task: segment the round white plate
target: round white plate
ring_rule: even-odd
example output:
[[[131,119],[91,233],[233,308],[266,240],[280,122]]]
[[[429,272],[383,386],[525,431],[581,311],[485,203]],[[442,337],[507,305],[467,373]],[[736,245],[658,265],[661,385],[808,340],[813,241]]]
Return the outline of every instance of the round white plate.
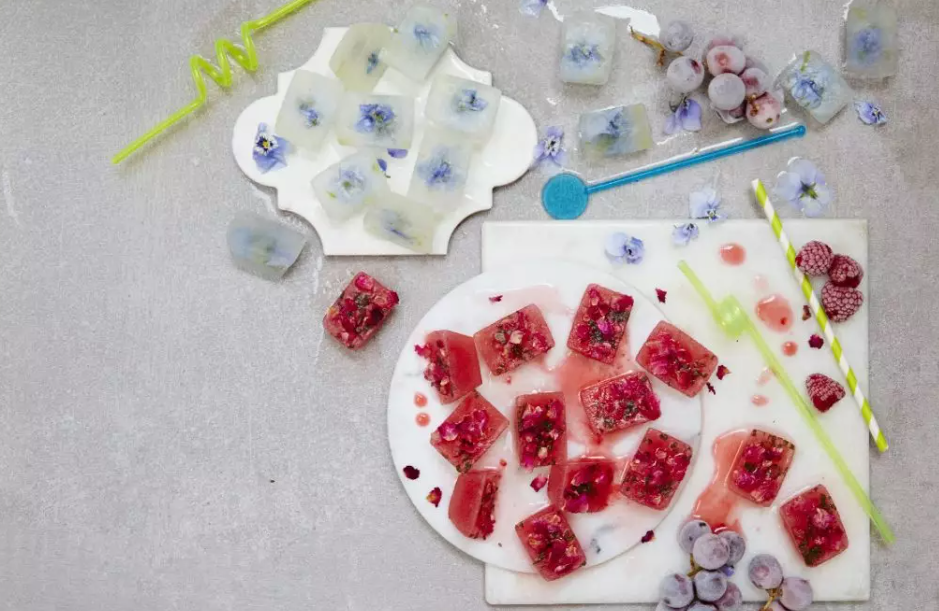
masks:
[[[541,468],[529,473],[519,467],[514,445],[514,397],[525,393],[564,390],[566,395],[569,458],[581,457],[587,448],[578,441],[585,438],[586,419],[576,394],[583,383],[637,368],[633,359],[655,325],[665,318],[658,308],[633,286],[596,269],[559,261],[540,261],[482,274],[455,288],[432,307],[410,335],[396,365],[389,392],[388,409],[388,433],[393,462],[411,501],[427,522],[450,543],[480,561],[517,572],[535,572],[513,529],[516,523],[548,504],[546,487],[536,493],[529,485],[536,475],[548,475],[550,468]],[[422,378],[426,362],[414,352],[414,345],[423,343],[428,332],[447,328],[467,335],[532,302],[540,306],[557,343],[540,362],[527,363],[507,376],[491,377],[482,362],[483,383],[477,390],[509,419],[509,427],[474,467],[500,467],[500,459],[506,462],[497,499],[495,532],[485,540],[467,538],[454,528],[447,515],[450,498],[458,473],[430,444],[430,435],[458,405],[440,406],[432,387]],[[614,366],[607,367],[571,354],[566,345],[572,319],[586,286],[592,282],[632,296],[635,302],[627,327],[627,357],[621,354]],[[588,566],[600,564],[632,548],[648,530],[653,530],[669,512],[647,509],[615,493],[608,509],[594,514],[568,514],[569,521],[586,554]],[[702,422],[702,400],[682,395],[650,376],[654,389],[661,401],[662,415],[657,421],[627,431],[604,441],[603,452],[621,459],[631,457],[650,424],[694,446],[696,458]],[[425,498],[434,487],[440,487],[444,496],[438,508]],[[405,465],[420,469],[419,479],[409,480],[402,474]],[[418,426],[416,416],[425,411],[430,417],[429,427]],[[416,392],[429,398],[424,409],[415,405]],[[500,294],[503,300],[493,303],[488,298]]]

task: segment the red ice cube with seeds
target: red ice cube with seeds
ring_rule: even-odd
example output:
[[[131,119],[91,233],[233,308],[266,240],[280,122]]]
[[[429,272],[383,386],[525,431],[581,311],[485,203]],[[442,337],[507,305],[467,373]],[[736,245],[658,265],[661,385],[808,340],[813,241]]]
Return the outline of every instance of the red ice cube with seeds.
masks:
[[[517,523],[515,528],[518,537],[539,574],[547,581],[552,581],[570,574],[586,564],[586,558],[582,548],[563,513],[555,506],[549,506]]]
[[[780,508],[780,516],[791,539],[808,567],[816,567],[841,553],[848,547],[849,541],[838,511],[828,490],[822,485],[817,485],[785,502]]]
[[[649,428],[634,455],[627,464],[620,492],[629,499],[656,510],[662,510],[667,508],[686,474],[691,461],[692,449],[689,445],[654,428]]]
[[[678,328],[662,320],[656,326],[643,345],[637,356],[637,362],[644,368],[669,386],[690,397],[694,396],[700,391],[717,367],[718,359],[713,353]]]
[[[786,439],[754,428],[741,445],[738,451],[727,480],[728,488],[733,492],[761,506],[769,506],[776,498],[792,462],[796,446]]]
[[[497,376],[511,371],[545,353],[554,346],[555,342],[540,310],[536,305],[531,304],[497,321],[477,332],[474,336],[475,343],[483,360],[493,374]]]
[[[551,469],[548,487],[548,499],[561,510],[572,513],[590,513],[600,511],[607,507],[613,486],[615,462],[611,460],[603,459],[582,459],[564,464],[554,465]]]
[[[590,427],[599,435],[630,428],[646,422],[657,420],[661,415],[659,398],[654,393],[648,377],[643,372],[630,372],[583,388],[580,392],[580,400],[587,416]]]
[[[478,356],[473,338],[452,331],[442,330],[429,333],[424,346],[414,346],[417,354],[429,361],[424,373],[424,378],[429,381],[436,391],[442,404],[447,404],[455,402],[480,385],[482,381],[479,364]]]
[[[328,308],[323,320],[323,325],[326,332],[347,347],[354,350],[362,347],[381,327],[399,301],[398,295],[364,272],[359,272],[345,288],[335,303]]]
[[[495,504],[501,478],[501,471],[497,469],[480,469],[461,474],[457,480],[450,501],[448,515],[457,530],[467,537],[485,539],[493,532],[495,521]]]
[[[567,456],[566,413],[563,393],[553,392],[522,395],[516,398],[516,417],[517,449],[520,465],[530,471],[536,467],[548,466],[564,462]]]
[[[464,473],[470,470],[475,462],[483,455],[508,426],[508,420],[488,401],[477,392],[473,391],[465,397],[458,406],[431,436],[431,443],[459,472]]]
[[[574,318],[567,345],[572,350],[590,358],[609,364],[613,362],[619,345],[624,335],[634,301],[632,297],[611,290],[596,284],[590,284],[586,289]]]

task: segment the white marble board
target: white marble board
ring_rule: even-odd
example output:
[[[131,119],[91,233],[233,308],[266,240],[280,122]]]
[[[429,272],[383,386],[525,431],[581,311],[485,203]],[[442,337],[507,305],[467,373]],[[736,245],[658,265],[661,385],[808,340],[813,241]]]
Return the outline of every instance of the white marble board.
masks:
[[[723,381],[712,379],[717,395],[704,394],[704,422],[699,455],[669,515],[656,530],[656,539],[604,564],[549,584],[532,574],[515,573],[488,564],[485,569],[485,597],[489,604],[568,604],[656,602],[661,576],[685,568],[688,561],[675,542],[676,532],[713,475],[714,461],[708,450],[716,437],[730,430],[758,426],[786,434],[797,446],[792,466],[775,504],[767,510],[739,503],[738,519],[750,541],[743,567],[754,553],[769,552],[779,557],[787,574],[805,576],[812,581],[817,601],[855,601],[870,599],[870,532],[868,519],[776,381],[758,385],[763,366],[757,350],[745,338],[735,342],[723,335],[675,264],[685,258],[717,298],[733,292],[750,309],[767,294],[780,293],[791,302],[797,318],[789,332],[775,333],[758,324],[771,346],[776,347],[788,372],[798,385],[809,373],[820,372],[844,383],[827,345],[821,351],[808,348],[808,336],[817,331],[815,320],[801,321],[801,296],[768,225],[762,220],[732,220],[701,227],[700,238],[684,248],[671,244],[672,221],[638,221],[512,222],[484,224],[482,232],[482,270],[487,271],[526,261],[562,260],[590,265],[635,285],[650,299],[655,299],[655,287],[667,290],[667,302],[660,307],[667,317],[715,352],[731,372]],[[839,509],[851,543],[843,554],[814,569],[806,568],[788,540],[777,514],[777,506],[796,492],[820,482],[829,488]],[[865,490],[869,487],[870,436],[849,396],[819,418]],[[816,238],[867,266],[867,222],[863,220],[790,220],[785,227],[795,246]],[[868,307],[866,303],[853,318],[835,329],[863,388],[868,384]],[[617,230],[643,239],[647,254],[642,264],[614,267],[604,253],[604,240]],[[721,245],[732,242],[745,246],[746,262],[737,268],[724,264],[719,255]],[[750,585],[743,572],[732,578],[750,601],[761,600],[760,592]],[[800,346],[795,357],[782,356],[781,345],[790,339]],[[750,401],[755,392],[770,398],[768,406],[756,407]],[[867,276],[859,288],[868,296]]]

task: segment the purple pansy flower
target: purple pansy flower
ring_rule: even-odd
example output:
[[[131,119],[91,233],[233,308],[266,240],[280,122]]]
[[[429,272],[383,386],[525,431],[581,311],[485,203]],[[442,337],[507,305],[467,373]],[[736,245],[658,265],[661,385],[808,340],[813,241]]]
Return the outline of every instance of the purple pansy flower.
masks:
[[[311,128],[319,125],[320,121],[320,115],[314,107],[312,102],[305,102],[300,104],[298,111],[304,118],[306,127]]]
[[[446,190],[462,184],[465,180],[461,171],[451,164],[449,150],[444,147],[438,147],[430,158],[418,164],[415,171],[429,189],[435,189]]]
[[[538,17],[541,13],[548,3],[548,0],[521,0],[519,7],[519,10],[522,14],[534,17]]]
[[[809,217],[821,216],[827,209],[833,198],[831,191],[826,182],[823,173],[809,160],[795,158],[788,163],[788,171],[782,172],[778,175],[773,194],[786,201]]]
[[[692,192],[689,196],[689,202],[690,216],[694,219],[705,220],[709,222],[714,222],[722,220],[727,217],[720,212],[721,198],[713,188],[709,187],[705,187],[699,191]]]
[[[372,103],[372,104],[360,104],[360,118],[354,127],[357,131],[365,133],[372,133],[383,134],[391,130],[395,123],[396,116],[394,111],[389,105]]]
[[[690,97],[684,97],[677,105],[671,107],[672,114],[668,119],[664,130],[666,134],[671,135],[681,130],[696,132],[702,128],[702,121],[701,123],[702,112],[700,104]]]
[[[544,138],[537,144],[534,150],[532,167],[540,167],[550,173],[556,173],[562,168],[566,160],[566,151],[563,145],[564,135],[564,129],[558,126],[551,126],[546,129]]]
[[[253,159],[262,173],[287,165],[286,156],[287,149],[289,145],[286,140],[273,134],[265,123],[259,123],[253,147]]]
[[[883,52],[882,34],[880,28],[870,27],[861,30],[854,36],[851,46],[851,51],[854,58],[862,65],[872,65],[878,62]]]
[[[888,118],[878,105],[868,101],[857,101],[854,105],[859,118],[862,122],[868,125],[882,125],[888,122]]]
[[[599,45],[585,42],[581,42],[569,46],[567,55],[569,60],[577,66],[583,66],[589,63],[594,62],[598,63],[604,60],[602,55],[599,51]]]
[[[697,225],[693,223],[684,223],[686,224],[675,225],[672,234],[673,242],[677,245],[686,246],[691,240],[699,238],[699,229]]]
[[[615,263],[620,264],[624,263],[633,264],[638,264],[643,260],[644,254],[644,244],[642,240],[638,238],[629,236],[621,231],[610,235],[606,242],[605,249],[607,256]]]
[[[477,90],[465,88],[458,91],[454,98],[454,106],[457,112],[476,112],[484,110],[488,107],[488,102],[484,99],[478,96]]]

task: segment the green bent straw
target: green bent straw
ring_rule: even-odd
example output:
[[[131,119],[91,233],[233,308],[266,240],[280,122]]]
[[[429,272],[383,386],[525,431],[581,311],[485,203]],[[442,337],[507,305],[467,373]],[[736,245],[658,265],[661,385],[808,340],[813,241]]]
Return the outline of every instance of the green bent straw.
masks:
[[[730,337],[735,338],[746,332],[756,345],[768,367],[772,370],[790,397],[802,417],[837,468],[838,472],[848,486],[884,541],[889,544],[895,542],[895,537],[889,526],[863,489],[853,474],[836,447],[794,385],[786,372],[749,317],[745,312],[737,298],[731,295],[719,303],[715,301],[707,289],[684,260],[677,265],[704,301],[718,324]]]
[[[241,24],[240,31],[243,47],[222,38],[215,40],[217,67],[208,60],[198,55],[190,56],[190,67],[192,78],[197,90],[197,97],[188,104],[174,113],[128,145],[112,158],[112,164],[118,164],[161,133],[204,105],[207,99],[207,90],[203,72],[220,87],[226,89],[231,88],[233,75],[228,57],[248,72],[255,72],[259,65],[254,43],[251,37],[252,32],[266,28],[281,20],[306,5],[317,0],[293,0],[264,16]]]

